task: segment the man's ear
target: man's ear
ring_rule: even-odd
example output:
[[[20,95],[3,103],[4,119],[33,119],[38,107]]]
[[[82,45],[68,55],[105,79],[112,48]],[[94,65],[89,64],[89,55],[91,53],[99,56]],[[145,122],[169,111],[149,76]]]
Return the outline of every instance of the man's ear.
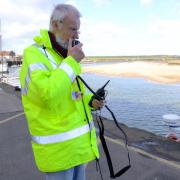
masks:
[[[56,31],[57,31],[61,29],[62,27],[62,23],[56,20],[54,21],[52,21],[52,26],[55,32]]]

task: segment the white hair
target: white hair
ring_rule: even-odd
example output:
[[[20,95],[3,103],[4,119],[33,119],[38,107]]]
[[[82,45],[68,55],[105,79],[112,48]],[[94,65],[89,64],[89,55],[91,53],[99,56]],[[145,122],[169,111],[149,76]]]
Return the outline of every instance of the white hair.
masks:
[[[50,21],[50,25],[49,28],[51,32],[53,30],[52,23],[54,21],[63,21],[63,20],[68,14],[72,13],[79,18],[81,17],[81,13],[79,12],[77,8],[72,5],[68,4],[60,4],[56,5],[51,15]]]

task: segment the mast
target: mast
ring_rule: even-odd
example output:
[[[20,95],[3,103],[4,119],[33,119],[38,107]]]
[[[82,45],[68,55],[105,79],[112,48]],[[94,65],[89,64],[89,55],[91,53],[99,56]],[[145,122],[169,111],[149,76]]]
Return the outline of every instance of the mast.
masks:
[[[2,51],[2,39],[1,26],[1,18],[0,20],[0,51]]]

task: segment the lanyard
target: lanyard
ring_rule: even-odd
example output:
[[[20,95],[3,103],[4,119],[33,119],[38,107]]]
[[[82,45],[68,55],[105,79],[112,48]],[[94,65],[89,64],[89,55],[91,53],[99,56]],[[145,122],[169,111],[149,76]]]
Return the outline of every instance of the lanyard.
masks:
[[[100,115],[98,120],[97,118],[97,122],[99,130],[99,135],[106,158],[108,165],[108,166],[110,173],[110,177],[114,179],[117,177],[121,176],[123,174],[129,169],[130,169],[131,165],[130,157],[129,153],[128,146],[127,136],[123,129],[122,129],[118,123],[114,114],[111,110],[106,104],[105,107],[110,113],[117,127],[123,134],[125,138],[125,145],[128,155],[128,165],[121,169],[117,172],[115,174],[114,170],[113,165],[111,158],[110,152],[109,152],[108,148],[104,135],[104,125],[101,117]],[[105,98],[106,97],[102,97],[106,94],[102,91],[104,91],[104,87],[106,86],[109,81],[101,88],[96,92],[94,92],[84,80],[78,75],[76,78],[76,79],[79,85],[78,79],[80,79],[87,88],[93,93],[94,97],[95,98],[99,100],[104,100]],[[86,112],[85,108],[84,109]]]

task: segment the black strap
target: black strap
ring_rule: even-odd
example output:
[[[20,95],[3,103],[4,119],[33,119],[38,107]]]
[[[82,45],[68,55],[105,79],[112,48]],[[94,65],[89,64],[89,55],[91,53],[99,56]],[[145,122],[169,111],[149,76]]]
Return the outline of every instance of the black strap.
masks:
[[[91,137],[91,126],[90,126],[90,122],[88,117],[87,111],[86,112],[85,104],[83,99],[83,97],[82,97],[82,104],[83,104],[83,108],[84,108],[85,115],[88,123],[88,125],[90,130],[90,141],[93,138]],[[78,88],[80,90],[81,93],[81,87],[80,87],[80,84],[78,78],[76,77],[76,81],[78,86]],[[82,95],[82,96],[84,96]],[[91,145],[92,145],[92,144]]]
[[[99,99],[104,100],[104,99],[95,93],[89,86],[82,78],[81,76],[77,75],[76,79],[80,79],[83,83],[89,90],[91,92],[92,92],[93,95]]]
[[[106,158],[108,165],[110,173],[110,177],[114,179],[115,178],[120,176],[126,172],[131,166],[130,159],[129,151],[128,149],[127,136],[123,129],[120,127],[113,113],[107,105],[105,105],[105,107],[111,114],[115,123],[118,128],[119,129],[120,129],[123,134],[125,138],[125,143],[126,149],[128,153],[128,160],[129,164],[120,170],[116,173],[114,173],[114,170],[111,158],[106,141],[104,135],[104,126],[103,122],[101,118],[101,116],[99,116],[99,121],[97,118],[97,122],[99,129],[99,134],[103,149],[106,156]],[[103,100],[105,99],[101,97],[94,92],[80,76],[77,76],[84,84],[93,94],[93,95],[99,99]]]
[[[87,120],[89,123],[89,119],[85,108],[85,104],[83,99],[82,97],[82,101],[85,114]],[[76,80],[78,87],[78,88],[81,93],[81,89],[80,84],[78,78],[76,78]]]
[[[108,148],[104,135],[104,126],[101,116],[99,116],[99,121],[97,121],[97,122],[99,129],[99,134],[100,138],[103,148],[104,152],[106,156],[106,158],[108,165],[110,173],[110,177],[113,178],[119,177],[120,176],[126,172],[131,166],[130,163],[130,159],[129,152],[127,146],[127,140],[125,137],[126,141],[126,147],[128,154],[128,158],[129,164],[130,165],[126,166],[120,170],[116,173],[115,174],[114,170],[110,154]],[[124,135],[125,134],[126,135],[124,131],[122,131]],[[119,128],[119,124],[117,127]],[[120,128],[121,130],[123,129],[121,128]],[[106,108],[108,108],[107,106]]]

